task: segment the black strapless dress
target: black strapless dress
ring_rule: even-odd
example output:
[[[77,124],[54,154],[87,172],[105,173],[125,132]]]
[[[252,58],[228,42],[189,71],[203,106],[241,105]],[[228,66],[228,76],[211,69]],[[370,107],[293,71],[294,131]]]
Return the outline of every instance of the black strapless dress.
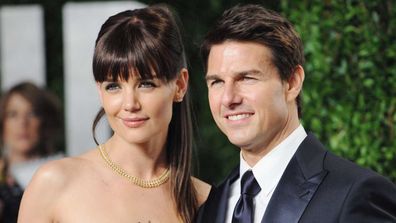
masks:
[[[2,206],[2,211],[0,211],[0,223],[16,223],[20,204],[22,198],[23,192],[22,188],[18,185],[16,184],[11,186],[3,183],[4,184],[0,184],[0,206]]]

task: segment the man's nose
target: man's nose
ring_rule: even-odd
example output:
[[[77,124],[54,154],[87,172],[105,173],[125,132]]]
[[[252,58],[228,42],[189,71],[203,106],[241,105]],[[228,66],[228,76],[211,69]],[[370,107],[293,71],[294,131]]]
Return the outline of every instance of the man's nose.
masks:
[[[242,98],[240,94],[239,87],[238,89],[237,83],[232,82],[230,83],[225,83],[222,98],[222,105],[228,108],[232,108],[242,103]]]

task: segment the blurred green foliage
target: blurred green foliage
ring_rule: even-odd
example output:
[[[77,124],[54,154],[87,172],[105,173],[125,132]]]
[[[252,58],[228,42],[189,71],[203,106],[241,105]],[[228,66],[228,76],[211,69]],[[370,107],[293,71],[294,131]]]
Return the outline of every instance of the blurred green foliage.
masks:
[[[196,147],[194,163],[197,176],[211,183],[219,183],[239,161],[239,150],[230,144],[226,138],[217,128],[211,116],[207,99],[207,92],[201,60],[198,51],[200,43],[205,34],[224,10],[238,3],[257,3],[281,13],[293,23],[304,41],[306,60],[304,67],[306,75],[303,94],[303,114],[302,121],[306,129],[315,133],[326,146],[335,153],[381,173],[396,182],[396,92],[396,3],[390,0],[361,1],[311,0],[294,1],[290,0],[271,1],[235,0],[202,0],[198,1],[170,0],[166,2],[175,8],[181,20],[186,49],[188,55],[190,76],[190,92],[192,96],[197,128],[195,140]],[[25,4],[38,3],[44,7],[46,32],[47,82],[49,87],[63,99],[62,7],[67,0],[1,0],[0,5],[11,4]],[[141,0],[147,4],[154,4],[162,1],[154,0]]]
[[[281,13],[293,23],[303,39],[306,59],[305,69],[306,77],[303,94],[303,123],[305,127],[315,133],[330,150],[339,155],[355,162],[362,166],[368,167],[390,178],[396,183],[396,142],[395,138],[396,112],[396,1],[342,1],[330,0],[296,1],[288,0],[281,2]]]

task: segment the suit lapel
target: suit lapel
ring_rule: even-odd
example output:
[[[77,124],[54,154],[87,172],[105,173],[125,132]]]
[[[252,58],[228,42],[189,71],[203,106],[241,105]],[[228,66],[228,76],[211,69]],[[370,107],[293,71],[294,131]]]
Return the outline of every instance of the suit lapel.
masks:
[[[307,206],[320,184],[326,176],[327,171],[323,169],[323,162],[326,152],[320,143],[311,133],[306,138],[302,143],[289,163],[272,196],[261,223],[281,222],[285,222],[289,223],[298,222]]]
[[[197,222],[208,223],[224,223],[227,211],[228,205],[228,199],[230,191],[230,187],[233,182],[239,177],[239,164],[231,173],[222,184],[221,184],[216,188],[212,188],[209,196],[202,209],[198,215],[200,215]]]

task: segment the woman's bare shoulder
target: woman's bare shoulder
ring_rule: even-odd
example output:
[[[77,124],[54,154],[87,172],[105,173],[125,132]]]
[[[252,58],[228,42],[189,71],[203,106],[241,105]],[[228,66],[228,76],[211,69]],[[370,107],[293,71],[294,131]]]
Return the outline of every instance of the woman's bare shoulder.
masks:
[[[193,177],[192,176],[192,181],[195,188],[197,192],[198,204],[199,206],[203,204],[206,200],[209,194],[211,189],[211,185],[197,178]]]
[[[75,167],[79,164],[79,159],[74,157],[68,157],[57,160],[49,161],[41,166],[34,175],[28,187],[28,188],[33,186],[41,188],[53,188],[58,185],[64,187],[66,183],[71,181],[73,177],[73,173],[77,167]]]
[[[38,169],[30,183],[27,187],[35,187],[45,189],[56,189],[57,187],[61,188],[65,188],[66,185],[71,183],[83,172],[87,165],[92,162],[93,156],[88,154],[92,153],[90,152],[79,156],[71,157],[66,157],[61,159],[50,161],[44,164]]]
[[[25,223],[23,222],[52,222],[55,218],[56,208],[59,203],[59,198],[63,195],[65,190],[78,179],[78,174],[80,173],[79,168],[85,161],[78,157],[68,157],[62,159],[50,161],[41,166],[34,175],[31,181],[24,192],[19,212],[18,222]],[[35,218],[35,221],[31,220]]]

